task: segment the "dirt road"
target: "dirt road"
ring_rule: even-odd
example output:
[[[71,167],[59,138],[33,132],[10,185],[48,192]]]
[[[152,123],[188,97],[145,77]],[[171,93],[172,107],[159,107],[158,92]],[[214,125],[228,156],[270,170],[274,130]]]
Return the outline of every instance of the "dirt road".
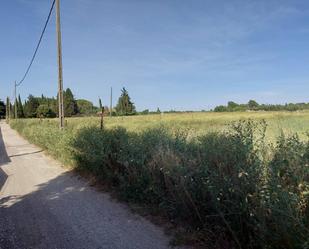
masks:
[[[85,180],[81,179],[63,168],[58,163],[44,155],[40,149],[24,140],[3,121],[0,125],[1,129],[0,138],[0,248],[19,248],[23,249],[38,248],[47,249],[51,248],[64,249],[86,248],[123,249],[155,249],[168,248],[169,239],[163,232],[161,228],[157,227],[139,216],[131,213],[126,206],[111,199],[107,194],[101,193],[90,187]]]

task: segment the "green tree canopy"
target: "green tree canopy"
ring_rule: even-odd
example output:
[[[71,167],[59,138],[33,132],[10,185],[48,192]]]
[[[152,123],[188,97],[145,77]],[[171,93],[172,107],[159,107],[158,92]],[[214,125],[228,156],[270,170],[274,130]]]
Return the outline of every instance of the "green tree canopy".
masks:
[[[238,104],[232,101],[229,101],[228,104],[228,108],[232,110],[233,109],[237,108],[238,106]]]
[[[70,117],[78,113],[78,108],[75,98],[74,100],[74,96],[70,88],[67,88],[65,92],[64,90],[64,112],[65,116]]]
[[[10,118],[10,106],[11,108],[9,97],[7,97],[6,100],[6,110],[7,118]]]
[[[18,118],[23,118],[25,117],[24,113],[24,109],[21,99],[20,95],[18,96],[17,105],[17,112]]]
[[[227,107],[222,105],[218,105],[220,106],[216,106],[214,109],[214,112],[226,112],[227,111]]]
[[[221,105],[214,108],[215,113],[216,112],[227,112],[246,111],[248,110],[253,111],[294,111],[305,110],[309,110],[309,103],[287,103],[283,105],[281,104],[258,104],[255,100],[251,100],[246,104],[237,104],[234,102],[230,101],[227,106],[225,106]]]
[[[4,118],[6,114],[6,106],[4,102],[0,100],[0,118]]]
[[[94,113],[95,109],[92,102],[89,101],[84,99],[78,99],[77,101],[76,99],[77,106],[80,114],[84,114],[85,115],[89,114]]]
[[[27,100],[24,106],[24,110],[25,116],[29,118],[33,118],[37,116],[37,115],[36,111],[40,104],[38,98],[34,97],[33,95],[29,95]]]
[[[121,91],[121,95],[118,100],[118,102],[116,106],[116,110],[119,115],[129,115],[136,114],[136,109],[134,103],[132,102],[128,92],[124,87]]]
[[[258,109],[256,108],[260,105],[254,100],[249,100],[248,104],[248,108],[251,110],[253,110]]]
[[[41,104],[37,109],[36,114],[37,112],[37,117],[42,118],[52,118],[56,117],[56,113],[54,112],[53,111],[49,106],[45,104]]]

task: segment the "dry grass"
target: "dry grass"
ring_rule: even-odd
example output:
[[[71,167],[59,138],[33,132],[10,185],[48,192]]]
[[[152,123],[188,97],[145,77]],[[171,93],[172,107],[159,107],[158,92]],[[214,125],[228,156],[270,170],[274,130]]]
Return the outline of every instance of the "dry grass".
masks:
[[[13,120],[10,125],[31,142],[40,146],[63,163],[72,165],[79,169],[88,171],[97,176],[99,180],[114,188],[124,200],[145,205],[151,209],[156,208],[160,214],[177,224],[184,225],[193,240],[211,248],[308,248],[309,242],[308,220],[309,194],[309,139],[305,139],[309,120],[309,112],[248,112],[244,113],[191,113],[105,118],[106,129],[100,130],[100,118],[67,118],[67,128],[62,131],[58,129],[57,120],[40,120],[36,119],[20,120]],[[286,133],[298,133],[302,141],[296,136],[278,137],[282,131]],[[269,124],[265,138],[265,124]],[[233,121],[251,119],[246,121],[239,121],[229,125]]]
[[[241,119],[266,120],[268,125],[266,135],[269,141],[274,141],[283,131],[285,134],[298,133],[301,138],[305,138],[306,134],[309,130],[309,112],[245,112],[223,113],[217,113],[200,112],[196,113],[188,113],[166,114],[136,116],[120,117],[105,117],[105,128],[113,128],[119,126],[123,127],[130,131],[140,132],[148,128],[154,128],[159,126],[163,126],[173,130],[186,129],[192,137],[198,136],[213,131],[220,131],[225,130],[232,121],[237,121]],[[99,118],[93,117],[89,117],[85,118],[70,118],[66,120],[69,128],[73,128],[85,126],[95,125],[99,126],[100,122]]]

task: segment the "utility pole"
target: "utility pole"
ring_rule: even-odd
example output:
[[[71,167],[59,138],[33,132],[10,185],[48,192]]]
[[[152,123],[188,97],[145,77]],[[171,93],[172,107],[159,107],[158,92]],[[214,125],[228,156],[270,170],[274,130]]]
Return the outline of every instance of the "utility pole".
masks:
[[[112,107],[113,109],[112,101],[112,96],[113,98],[112,94],[113,96],[113,90],[111,86],[110,102],[110,117],[112,117]]]
[[[62,60],[62,47],[61,34],[60,15],[60,0],[56,0],[56,22],[57,38],[58,58],[58,95],[59,115],[59,123],[60,129],[64,129],[64,113],[63,94],[63,79]]]
[[[16,87],[17,89],[16,80],[14,83],[14,98],[15,100],[14,105],[14,109],[15,119],[17,119],[18,118],[17,113],[17,98]]]

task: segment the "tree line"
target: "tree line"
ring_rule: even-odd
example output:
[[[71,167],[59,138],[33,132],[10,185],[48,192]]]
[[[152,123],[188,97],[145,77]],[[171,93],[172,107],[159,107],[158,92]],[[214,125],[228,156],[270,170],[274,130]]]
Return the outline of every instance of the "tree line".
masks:
[[[0,101],[0,119],[5,117],[6,113],[6,107],[5,103],[1,100]]]
[[[104,114],[112,114],[113,116],[126,115],[133,115],[137,114],[136,108],[129,95],[128,91],[124,88],[122,88],[121,93],[116,106],[112,110],[107,106],[103,106],[100,98],[98,102],[99,106],[95,106],[91,101],[84,99],[75,99],[75,98],[70,88],[68,88],[63,92],[64,102],[64,112],[66,117],[79,116],[88,116],[95,115],[104,111]],[[11,118],[15,118],[15,105],[17,110],[17,118],[53,118],[57,117],[58,113],[58,97],[47,97],[42,94],[42,95],[38,97],[30,94],[26,100],[23,103],[20,96],[20,94],[16,99],[15,103],[11,104],[7,98],[6,104],[5,102],[0,100],[0,118],[4,118],[9,111]]]
[[[107,105],[103,106],[101,99],[98,100],[98,106],[95,106],[91,101],[84,99],[75,99],[75,98],[70,88],[68,88],[63,92],[64,98],[64,111],[66,117],[79,116],[88,116],[100,114],[103,111],[105,115],[122,116],[133,115],[140,114],[138,115],[156,114],[161,113],[159,107],[156,111],[152,112],[147,109],[137,113],[135,105],[132,101],[127,90],[122,88],[120,96],[116,105],[111,111]],[[58,102],[57,97],[47,97],[43,95],[36,97],[30,94],[23,104],[19,95],[14,104],[9,103],[7,98],[6,103],[0,100],[0,118],[4,118],[9,110],[10,109],[10,114],[12,118],[15,118],[15,106],[16,104],[18,118],[52,118],[57,117],[58,111]],[[218,112],[227,112],[250,111],[288,111],[309,110],[309,103],[287,103],[283,105],[279,104],[259,104],[256,100],[251,100],[245,104],[239,104],[230,100],[226,105],[218,105],[211,111]],[[165,113],[179,113],[173,110],[172,110]]]
[[[232,101],[229,101],[225,107],[225,105],[221,105],[217,106],[212,110],[215,112],[230,112],[249,111],[289,111],[308,110],[309,108],[309,103],[288,103],[281,105],[283,104],[260,104],[256,101],[255,100],[251,100],[246,104],[239,104]]]

